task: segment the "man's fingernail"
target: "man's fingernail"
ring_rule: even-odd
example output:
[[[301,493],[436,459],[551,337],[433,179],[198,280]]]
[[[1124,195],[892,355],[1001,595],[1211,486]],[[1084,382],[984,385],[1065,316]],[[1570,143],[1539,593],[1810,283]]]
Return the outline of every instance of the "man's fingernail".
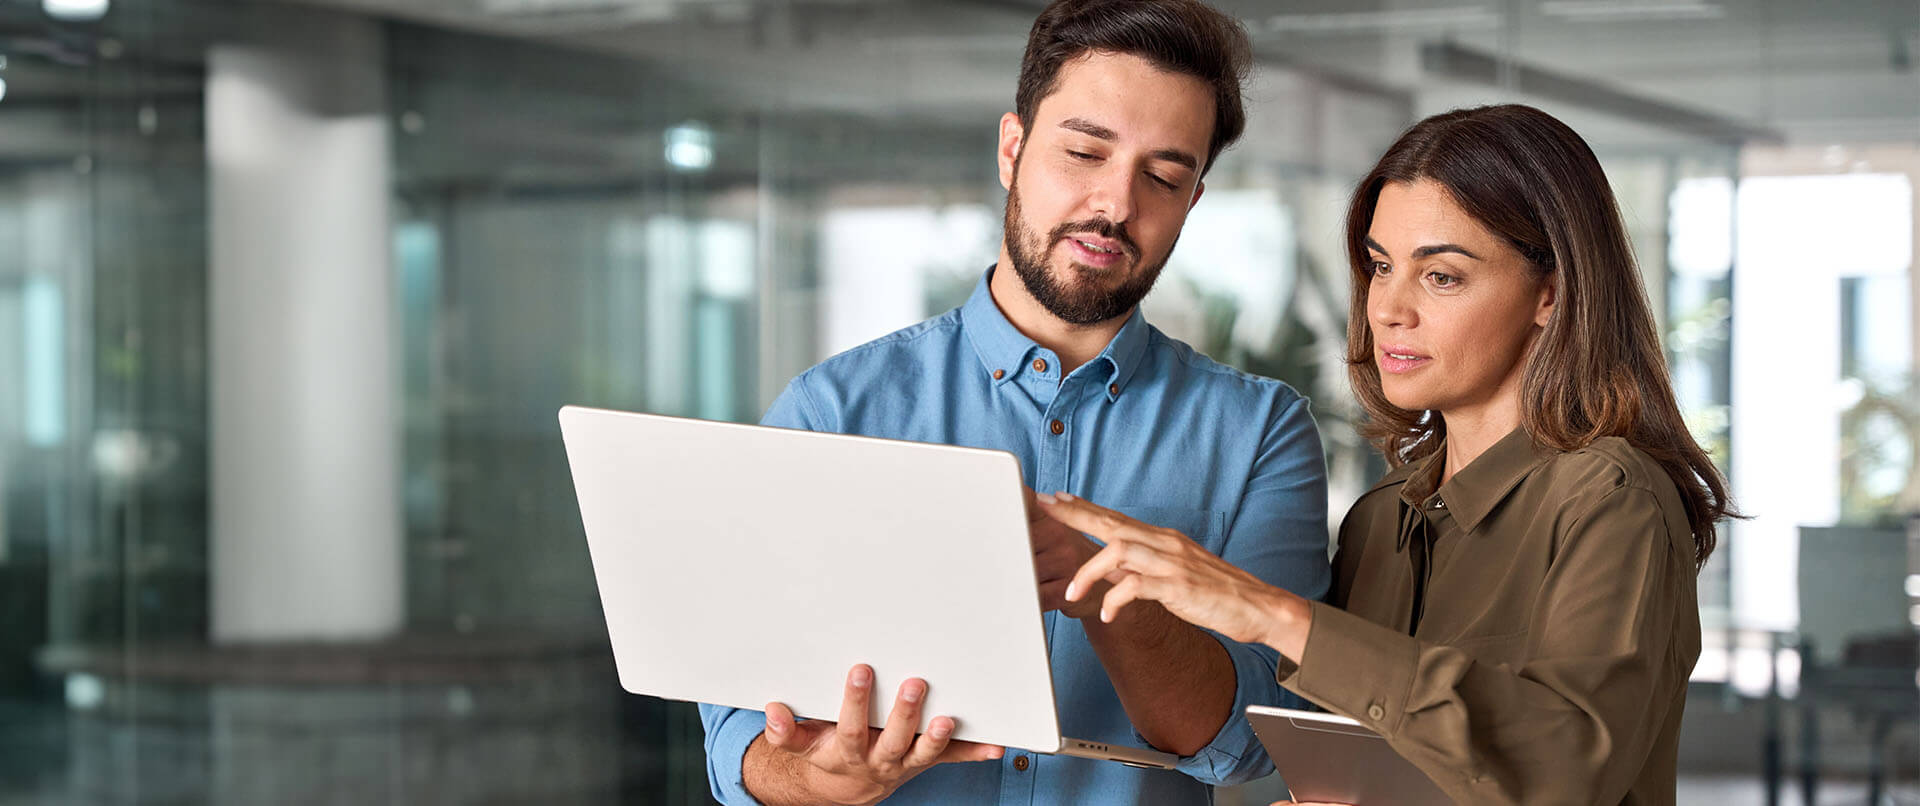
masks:
[[[784,735],[787,727],[782,723],[773,721],[769,721],[766,726],[766,730],[770,733],[776,735]]]
[[[1054,494],[1058,499],[1070,501],[1077,499],[1069,493],[1062,491],[1058,491]]]
[[[870,683],[870,672],[864,666],[853,670],[850,676],[849,682],[857,688],[864,688]]]
[[[935,722],[930,729],[930,734],[937,739],[945,739],[951,734],[951,725],[944,722]]]
[[[1049,504],[1059,503],[1053,495],[1044,493],[1037,493],[1035,497],[1040,501]]]
[[[924,695],[924,687],[913,683],[909,683],[904,688],[902,695],[902,699],[908,703],[918,703]]]

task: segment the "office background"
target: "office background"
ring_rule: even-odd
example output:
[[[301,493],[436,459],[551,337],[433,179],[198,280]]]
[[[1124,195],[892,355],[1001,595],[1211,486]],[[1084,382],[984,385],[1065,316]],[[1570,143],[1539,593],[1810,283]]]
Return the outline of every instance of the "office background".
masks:
[[[0,25],[0,804],[708,803],[693,709],[618,692],[554,415],[563,402],[750,422],[793,375],[826,356],[958,304],[996,253],[1002,200],[991,152],[1037,0],[3,0]],[[1730,525],[1699,589],[1706,634],[1682,741],[1682,803],[1822,802],[1920,802],[1914,627],[1920,616],[1920,550],[1906,524],[1920,509],[1920,388],[1916,385],[1915,186],[1920,180],[1920,6],[1908,0],[1218,0],[1248,24],[1257,52],[1247,139],[1222,158],[1146,311],[1156,325],[1227,363],[1286,380],[1311,398],[1325,438],[1336,514],[1384,469],[1355,436],[1340,354],[1346,294],[1339,221],[1350,186],[1406,125],[1459,105],[1519,100],[1563,117],[1593,143],[1620,195],[1693,433],[1714,452],[1751,520]],[[1221,792],[1221,804],[1264,803],[1279,794],[1272,779]]]

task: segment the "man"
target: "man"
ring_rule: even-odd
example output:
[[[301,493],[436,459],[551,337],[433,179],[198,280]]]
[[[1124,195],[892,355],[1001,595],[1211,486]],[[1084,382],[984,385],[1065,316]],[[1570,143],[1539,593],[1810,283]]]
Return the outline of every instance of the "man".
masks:
[[[1072,492],[1185,534],[1265,581],[1318,598],[1329,586],[1322,449],[1305,400],[1283,384],[1218,365],[1149,325],[1136,310],[1171,253],[1205,172],[1245,126],[1239,93],[1251,50],[1237,22],[1193,0],[1059,0],[1036,20],[1023,61],[1015,111],[1000,120],[998,166],[1008,194],[1001,256],[963,307],[834,357],[795,378],[764,418],[765,424],[1006,450],[1020,458],[1025,479],[1034,490]],[[1099,545],[1044,517],[1031,528],[1062,732],[1089,740],[1152,747],[1181,756],[1179,771],[1141,770],[1114,763],[949,742],[953,720],[938,715],[915,737],[928,681],[908,680],[896,694],[885,731],[866,727],[873,670],[860,665],[849,674],[841,722],[797,722],[786,706],[773,702],[764,713],[702,705],[714,796],[728,803],[1043,803],[1208,803],[1211,786],[1249,780],[1271,768],[1240,712],[1247,704],[1282,702],[1272,651],[1227,641],[1188,625],[1155,606],[1134,607],[1109,625],[1098,618],[1099,591],[1068,605],[1063,586]],[[928,569],[928,598],[965,600],[968,590],[940,590],[937,571]]]

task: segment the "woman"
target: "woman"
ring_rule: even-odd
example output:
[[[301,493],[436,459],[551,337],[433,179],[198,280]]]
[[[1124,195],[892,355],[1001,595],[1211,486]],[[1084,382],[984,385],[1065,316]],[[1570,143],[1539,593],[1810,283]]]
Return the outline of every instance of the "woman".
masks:
[[[1694,578],[1715,544],[1715,522],[1731,514],[1723,480],[1681,422],[1648,306],[1613,195],[1592,150],[1563,123],[1531,107],[1508,105],[1451,112],[1422,121],[1399,139],[1358,187],[1346,220],[1353,285],[1348,357],[1352,387],[1368,415],[1365,432],[1394,468],[1354,505],[1340,528],[1331,601],[1316,603],[1259,582],[1184,538],[1060,493],[1044,502],[1052,516],[1109,544],[1077,572],[1066,598],[1101,597],[1103,619],[1138,599],[1150,599],[1197,626],[1278,649],[1283,686],[1374,729],[1460,803],[1673,803],[1677,744],[1687,679],[1700,649]]]

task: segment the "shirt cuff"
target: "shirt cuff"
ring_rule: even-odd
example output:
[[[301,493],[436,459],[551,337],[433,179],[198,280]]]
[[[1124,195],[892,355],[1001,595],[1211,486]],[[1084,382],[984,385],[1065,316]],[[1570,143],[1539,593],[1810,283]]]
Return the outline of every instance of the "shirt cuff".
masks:
[[[728,806],[762,806],[746,789],[743,773],[744,755],[751,743],[765,730],[765,715],[761,712],[701,704],[699,708],[706,731],[707,774],[713,798]]]
[[[1276,679],[1283,686],[1332,711],[1354,719],[1384,737],[1393,738],[1403,721],[1419,656],[1419,640],[1321,602],[1311,602],[1312,620],[1303,655],[1304,663],[1296,664],[1283,658],[1279,661]]]
[[[1274,660],[1278,654],[1265,649],[1228,640],[1208,632],[1224,648],[1232,662],[1236,679],[1234,704],[1223,725],[1207,746],[1193,755],[1180,758],[1176,770],[1208,785],[1232,786],[1272,773],[1272,765],[1244,714],[1249,704],[1272,704],[1292,698],[1274,682]],[[1141,745],[1151,746],[1135,729],[1134,736]]]

